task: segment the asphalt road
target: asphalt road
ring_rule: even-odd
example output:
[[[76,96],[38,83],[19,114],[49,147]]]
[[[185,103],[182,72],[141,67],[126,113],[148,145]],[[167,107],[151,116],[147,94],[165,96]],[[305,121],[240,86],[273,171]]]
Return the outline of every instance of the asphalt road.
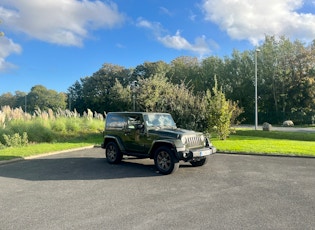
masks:
[[[121,165],[110,165],[105,161],[103,149],[95,148],[48,156],[0,165],[0,230],[39,229],[142,229],[287,229],[315,229],[315,158],[272,157],[262,156],[216,154],[212,156],[208,164],[204,167],[194,168],[185,162],[174,175],[163,176],[157,173],[151,160],[143,159],[125,159]]]

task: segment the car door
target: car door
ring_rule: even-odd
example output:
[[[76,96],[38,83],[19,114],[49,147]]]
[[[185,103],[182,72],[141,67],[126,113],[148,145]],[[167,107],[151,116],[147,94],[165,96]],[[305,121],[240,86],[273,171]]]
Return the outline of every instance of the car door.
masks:
[[[143,121],[142,116],[137,114],[138,115],[131,115],[129,116],[127,121],[127,125],[125,129],[125,133],[124,140],[126,151],[130,153],[139,153],[143,154],[147,153],[150,146],[148,146],[148,142]]]

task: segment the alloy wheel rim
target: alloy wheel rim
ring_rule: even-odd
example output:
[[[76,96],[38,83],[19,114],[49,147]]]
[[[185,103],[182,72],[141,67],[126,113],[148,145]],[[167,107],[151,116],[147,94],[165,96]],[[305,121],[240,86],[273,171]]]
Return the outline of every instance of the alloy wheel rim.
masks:
[[[171,159],[168,153],[164,151],[163,151],[159,153],[157,159],[159,167],[164,170],[168,170],[170,168],[171,164]]]
[[[108,153],[108,157],[112,160],[114,160],[116,155],[116,152],[113,146],[110,146]]]

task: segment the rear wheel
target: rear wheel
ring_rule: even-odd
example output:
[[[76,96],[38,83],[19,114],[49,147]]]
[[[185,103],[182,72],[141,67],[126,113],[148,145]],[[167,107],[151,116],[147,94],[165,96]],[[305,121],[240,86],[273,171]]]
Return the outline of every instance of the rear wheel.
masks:
[[[204,158],[198,160],[194,160],[190,161],[191,165],[195,167],[199,167],[205,165],[207,163],[208,159],[208,157],[204,157]]]
[[[179,167],[179,163],[178,161],[173,154],[171,150],[167,147],[161,147],[157,149],[154,156],[154,160],[156,168],[160,171],[159,172],[165,175],[170,174],[176,171]]]
[[[121,162],[123,156],[121,152],[116,143],[112,142],[109,142],[106,146],[106,158],[108,162],[112,164],[116,164]]]

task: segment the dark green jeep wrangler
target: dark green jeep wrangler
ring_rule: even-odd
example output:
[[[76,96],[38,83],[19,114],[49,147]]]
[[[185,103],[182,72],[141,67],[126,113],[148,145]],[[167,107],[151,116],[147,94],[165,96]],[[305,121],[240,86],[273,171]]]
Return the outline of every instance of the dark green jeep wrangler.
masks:
[[[179,166],[179,161],[189,162],[194,166],[201,166],[207,163],[208,156],[216,152],[216,148],[212,146],[211,141],[201,133],[189,130],[177,128],[175,123],[171,115],[167,113],[126,112],[112,112],[107,114],[106,119],[106,123],[104,133],[104,141],[101,147],[105,149],[106,158],[109,163],[119,163],[122,159],[124,155],[134,156],[142,158],[149,158],[154,159],[155,167],[163,174],[169,174],[175,172]]]

